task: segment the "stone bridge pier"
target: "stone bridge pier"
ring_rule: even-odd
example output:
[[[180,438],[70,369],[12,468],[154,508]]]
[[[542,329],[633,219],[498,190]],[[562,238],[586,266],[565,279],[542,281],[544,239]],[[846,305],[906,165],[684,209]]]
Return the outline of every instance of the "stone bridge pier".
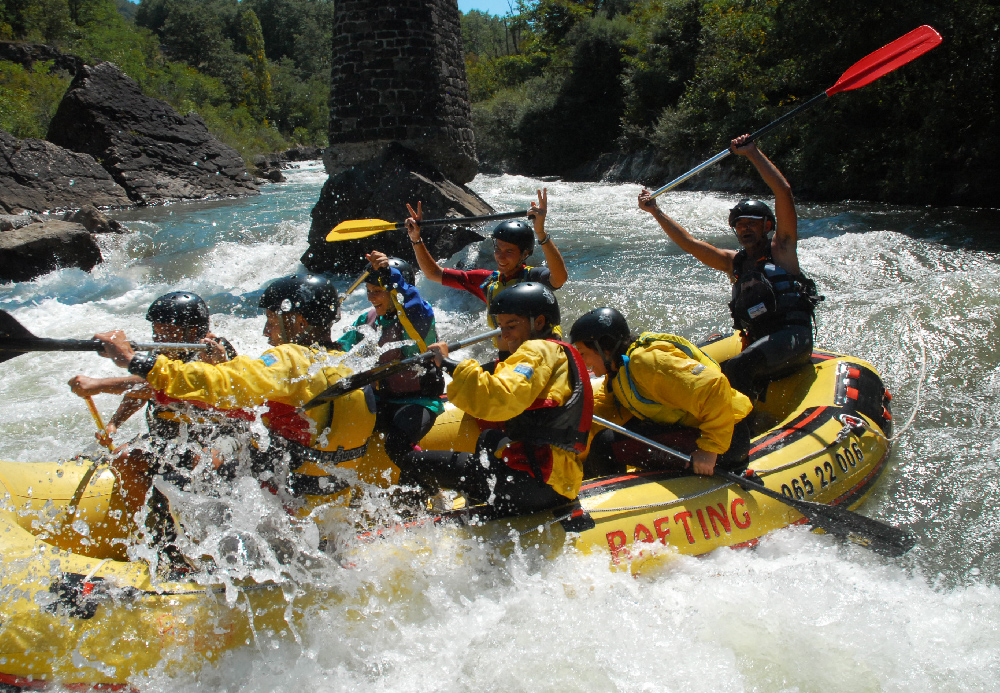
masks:
[[[338,0],[335,8],[330,101],[329,145],[323,159],[330,176],[312,213],[309,249],[301,260],[311,271],[357,272],[364,264],[358,257],[374,247],[407,258],[414,257],[403,232],[390,232],[371,239],[328,243],[323,239],[335,224],[350,218],[380,218],[397,222],[405,217],[405,203],[423,200],[425,213],[434,218],[488,213],[492,209],[465,186],[478,173],[457,0]],[[438,256],[448,255],[461,247],[448,229],[434,233],[428,248]]]

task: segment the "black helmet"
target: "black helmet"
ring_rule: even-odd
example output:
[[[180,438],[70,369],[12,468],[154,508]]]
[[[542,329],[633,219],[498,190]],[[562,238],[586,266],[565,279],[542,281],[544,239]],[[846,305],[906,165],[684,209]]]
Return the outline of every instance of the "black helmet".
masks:
[[[735,228],[737,219],[742,217],[757,218],[771,221],[771,231],[776,227],[776,218],[770,207],[766,204],[758,200],[752,200],[746,199],[741,201],[729,211],[729,224],[731,228]]]
[[[400,271],[405,282],[410,285],[415,285],[415,272],[412,266],[406,261],[397,257],[390,257],[388,260],[389,266],[395,268]]]
[[[630,330],[626,319],[618,310],[608,307],[600,307],[592,310],[577,319],[571,328],[569,341],[574,344],[582,342],[599,353],[609,372],[612,370],[611,365],[615,358],[625,353],[626,349],[632,340]]]
[[[631,333],[626,319],[618,310],[608,307],[600,307],[592,310],[582,316],[575,321],[570,331],[570,342],[598,342],[606,349],[614,353],[623,345],[627,345],[631,340]]]
[[[209,308],[202,298],[193,292],[181,291],[174,291],[161,296],[154,301],[149,307],[145,318],[150,322],[174,325],[180,327],[192,327],[198,330],[199,339],[204,337],[209,332]]]
[[[536,282],[523,282],[514,285],[502,291],[491,300],[489,307],[489,315],[509,314],[527,317],[533,320],[536,316],[541,315],[545,317],[549,328],[560,324],[560,312],[554,292],[544,284]]]
[[[535,235],[532,227],[522,220],[508,220],[500,223],[493,229],[491,236],[494,240],[499,240],[517,245],[522,251],[528,251],[529,256],[534,251],[535,243]]]
[[[340,310],[337,291],[329,274],[296,274],[279,278],[271,283],[265,290],[259,302],[259,307],[281,313],[295,313],[301,315],[312,327],[323,328],[327,327],[340,318]]]

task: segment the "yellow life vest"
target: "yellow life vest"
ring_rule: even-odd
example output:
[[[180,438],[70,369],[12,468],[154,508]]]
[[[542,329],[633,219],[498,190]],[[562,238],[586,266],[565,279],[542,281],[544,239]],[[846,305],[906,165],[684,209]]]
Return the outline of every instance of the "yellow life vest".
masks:
[[[696,365],[692,366],[692,370],[710,368],[721,373],[721,369],[717,362],[688,340],[680,336],[664,333],[644,332],[627,350],[623,358],[623,363],[611,381],[612,389],[616,400],[633,414],[639,418],[669,425],[678,423],[689,414],[684,410],[645,398],[638,391],[629,366],[629,357],[638,349],[656,348],[657,343],[666,343],[679,350]]]

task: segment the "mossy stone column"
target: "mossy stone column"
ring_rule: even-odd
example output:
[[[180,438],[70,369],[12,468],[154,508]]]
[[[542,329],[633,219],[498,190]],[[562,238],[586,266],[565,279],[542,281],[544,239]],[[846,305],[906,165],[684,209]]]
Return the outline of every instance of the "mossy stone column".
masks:
[[[323,160],[331,176],[361,162],[370,161],[394,141],[414,151],[455,183],[466,183],[476,175],[478,162],[476,158],[457,0],[337,0],[333,34],[333,66],[331,79],[329,145]]]

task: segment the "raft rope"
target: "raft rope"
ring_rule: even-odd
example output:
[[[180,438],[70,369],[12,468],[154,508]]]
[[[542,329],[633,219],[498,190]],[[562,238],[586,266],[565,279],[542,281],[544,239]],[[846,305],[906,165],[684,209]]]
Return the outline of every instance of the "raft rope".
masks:
[[[534,531],[540,532],[553,524],[569,519],[578,514],[611,513],[627,512],[664,507],[686,502],[715,492],[730,483],[724,483],[700,492],[671,500],[639,505],[610,508],[600,508],[576,510],[560,516],[535,528],[519,533],[520,537]],[[863,418],[846,415],[841,415],[838,419],[843,424],[835,439],[822,448],[781,466],[766,470],[754,470],[761,477],[772,474],[797,465],[822,454],[834,446],[841,444],[851,436],[857,428],[862,427],[872,431],[884,439],[889,440],[878,431],[872,428]]]
[[[83,583],[89,583],[93,579],[95,575],[105,564],[112,559],[106,558],[100,561],[94,568],[90,570],[83,580]]]
[[[913,422],[916,415],[919,410],[923,383],[926,375],[926,348],[923,340],[921,331],[917,330],[916,335],[921,351],[921,365],[915,398],[915,404],[910,416],[902,428],[898,431],[891,438],[887,438],[882,434],[869,426],[868,428],[884,439],[888,442],[893,442],[903,435],[909,428]]]
[[[919,330],[915,333],[921,350],[920,373],[917,384],[914,407],[904,426],[891,437],[885,436],[883,432],[872,425],[864,418],[846,415],[838,417],[843,427],[832,442],[821,449],[810,453],[796,460],[769,470],[755,471],[762,477],[800,464],[823,453],[848,439],[857,428],[861,427],[890,444],[896,441],[910,428],[920,407],[922,388],[925,379],[927,366],[926,347]],[[720,487],[715,487],[699,493],[669,501],[641,505],[599,509],[583,509],[587,513],[613,513],[652,509],[684,502],[715,492]],[[538,530],[571,517],[574,513],[569,513],[539,527]]]

